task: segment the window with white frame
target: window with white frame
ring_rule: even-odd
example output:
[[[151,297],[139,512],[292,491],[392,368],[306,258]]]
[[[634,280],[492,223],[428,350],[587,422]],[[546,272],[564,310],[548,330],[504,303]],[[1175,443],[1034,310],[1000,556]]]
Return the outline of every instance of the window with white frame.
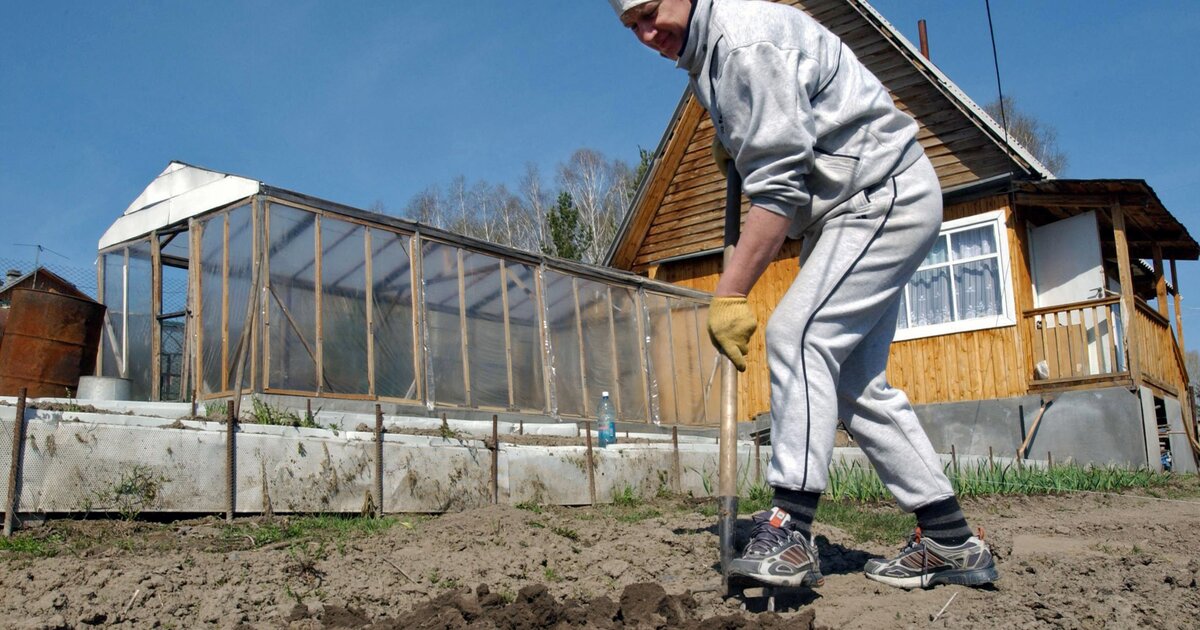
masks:
[[[1015,324],[1012,285],[1003,210],[945,222],[936,242],[904,290],[897,322],[896,340],[909,339],[1011,325]]]

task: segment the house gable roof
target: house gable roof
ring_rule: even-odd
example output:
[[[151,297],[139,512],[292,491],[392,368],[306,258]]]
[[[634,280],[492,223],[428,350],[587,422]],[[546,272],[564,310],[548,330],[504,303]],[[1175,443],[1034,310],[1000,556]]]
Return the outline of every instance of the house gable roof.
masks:
[[[873,8],[863,0],[775,0],[801,8],[839,36],[888,89],[899,108],[913,116],[920,126],[918,138],[938,173],[943,189],[949,190],[1000,179],[1038,180],[1054,177],[1045,166],[1003,132],[1001,127],[939,70]],[[610,249],[607,263],[618,268],[639,270],[668,259],[717,251],[723,244],[724,179],[712,163],[709,150],[713,135],[711,120],[686,90],[656,152],[655,160],[625,218]]]

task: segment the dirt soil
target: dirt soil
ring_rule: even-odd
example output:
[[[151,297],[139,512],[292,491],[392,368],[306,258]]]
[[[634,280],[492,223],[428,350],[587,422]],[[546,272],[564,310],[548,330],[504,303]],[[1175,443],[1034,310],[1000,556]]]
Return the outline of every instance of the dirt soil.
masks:
[[[1195,628],[1200,617],[1200,495],[1193,480],[1186,493],[1170,500],[1130,495],[1093,495],[973,500],[963,504],[973,524],[985,528],[997,554],[1002,578],[993,588],[976,589],[952,586],[909,592],[870,582],[860,572],[867,557],[895,553],[902,540],[871,540],[822,523],[816,526],[826,584],[820,589],[781,599],[782,613],[763,613],[763,600],[724,599],[719,591],[718,552],[711,503],[668,498],[626,507],[520,509],[500,506],[434,517],[401,517],[379,531],[292,533],[291,537],[263,537],[300,521],[243,519],[232,529],[213,517],[169,523],[55,520],[21,533],[0,555],[0,627],[65,628],[110,625],[129,627],[380,628],[883,628],[887,627],[1128,628]]]

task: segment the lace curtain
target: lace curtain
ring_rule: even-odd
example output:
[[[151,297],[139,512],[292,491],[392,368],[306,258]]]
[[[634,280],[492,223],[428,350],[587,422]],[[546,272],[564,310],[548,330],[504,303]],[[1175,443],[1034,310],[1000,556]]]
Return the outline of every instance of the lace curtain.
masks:
[[[897,323],[899,329],[940,324],[954,321],[1001,315],[1003,311],[998,250],[994,224],[941,235],[909,283]]]

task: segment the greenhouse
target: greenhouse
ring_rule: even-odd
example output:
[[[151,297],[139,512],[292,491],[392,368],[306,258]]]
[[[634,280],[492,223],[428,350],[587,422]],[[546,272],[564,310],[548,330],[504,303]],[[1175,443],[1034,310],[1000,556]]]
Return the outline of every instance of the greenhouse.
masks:
[[[592,418],[602,391],[609,391],[621,421],[716,426],[719,412],[718,361],[704,330],[708,294],[604,268],[532,254],[269,186],[254,180],[172,162],[106,232],[99,243],[99,298],[108,307],[97,375],[128,379],[133,399],[209,401],[254,393],[319,399],[327,408],[352,401],[380,402],[398,410],[510,412],[562,418]]]

